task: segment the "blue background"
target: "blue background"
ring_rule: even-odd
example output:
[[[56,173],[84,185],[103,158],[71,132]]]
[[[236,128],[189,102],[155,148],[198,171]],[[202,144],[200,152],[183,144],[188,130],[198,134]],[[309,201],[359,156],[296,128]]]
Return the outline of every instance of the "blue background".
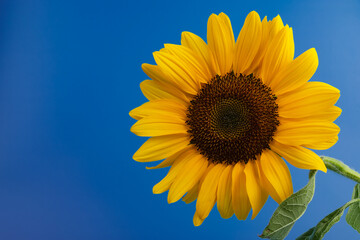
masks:
[[[145,165],[132,160],[132,155],[145,140],[130,133],[129,128],[134,122],[128,115],[129,110],[143,103],[145,99],[140,92],[139,83],[147,78],[140,67],[143,62],[154,63],[152,52],[161,48],[164,43],[180,43],[181,31],[190,31],[205,38],[207,19],[211,13],[226,12],[231,19],[236,37],[248,12],[255,10],[263,17],[273,18],[279,13],[284,22],[293,27],[297,55],[312,47],[317,49],[320,62],[318,70],[313,79],[329,83],[340,89],[342,94],[338,104],[343,110],[343,114],[337,121],[341,129],[339,141],[334,147],[321,153],[341,159],[354,168],[360,170],[359,150],[360,70],[360,2],[356,0],[332,1],[325,0],[285,1],[187,1],[47,1],[3,0],[0,4],[0,239],[182,239],[186,238],[219,239],[256,239],[266,225],[277,204],[270,198],[255,220],[238,221],[235,217],[228,220],[221,219],[215,207],[202,226],[195,228],[192,222],[195,205],[181,202],[167,205],[166,194],[152,195],[152,186],[165,176],[167,169],[149,171],[145,169]],[[331,211],[339,207],[350,199],[354,183],[331,172],[317,174],[316,194],[306,214],[298,221],[287,239],[293,239],[314,225]],[[343,219],[326,235],[325,239],[358,239],[359,235]],[[306,184],[308,171],[291,168],[295,191]]]

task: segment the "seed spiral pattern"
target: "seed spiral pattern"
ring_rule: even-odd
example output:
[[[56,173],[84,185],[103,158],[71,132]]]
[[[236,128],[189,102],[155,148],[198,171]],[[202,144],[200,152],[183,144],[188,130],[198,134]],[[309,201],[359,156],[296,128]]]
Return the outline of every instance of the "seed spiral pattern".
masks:
[[[234,164],[238,162],[246,163],[251,160],[255,160],[257,155],[261,154],[264,149],[268,149],[271,141],[279,123],[278,118],[278,106],[276,102],[276,97],[268,86],[264,85],[260,79],[251,75],[236,75],[232,72],[222,76],[216,75],[209,83],[205,84],[191,102],[188,108],[187,119],[186,123],[188,126],[191,139],[190,144],[194,144],[198,150],[202,155],[206,156],[209,161],[215,163]]]

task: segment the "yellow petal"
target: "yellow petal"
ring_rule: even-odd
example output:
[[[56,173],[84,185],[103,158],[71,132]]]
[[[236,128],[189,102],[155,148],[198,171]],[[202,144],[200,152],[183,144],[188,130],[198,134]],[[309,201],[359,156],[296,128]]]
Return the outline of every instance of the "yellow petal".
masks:
[[[140,86],[141,90],[143,94],[148,100],[165,99],[174,99],[179,101],[185,103],[189,102],[188,97],[182,92],[173,85],[171,85],[166,83],[162,83],[156,80],[146,80],[142,82],[141,81]]]
[[[259,172],[258,166],[256,162],[254,162],[258,160],[250,160],[245,166],[245,170],[244,170],[246,177],[246,188],[250,202],[251,205],[253,210],[252,215],[252,219],[254,219],[262,208],[266,201],[268,197],[268,193],[263,189],[260,183]]]
[[[210,163],[205,172],[200,180],[198,184],[198,188],[197,190],[193,189],[195,188],[191,189],[191,193],[192,197],[188,197],[190,198],[185,200],[189,201],[192,201],[193,198],[197,198],[202,185],[205,179],[208,174],[213,168],[215,165],[211,163]],[[194,216],[193,220],[194,226],[199,226],[203,223],[204,219],[201,219],[198,214],[196,210]],[[186,197],[187,196],[183,197],[186,198]],[[185,202],[188,203],[190,202]]]
[[[204,181],[201,186],[197,202],[196,203],[196,210],[198,215],[201,219],[205,219],[209,214],[213,207],[216,201],[216,194],[219,180],[222,172],[225,168],[226,167],[222,164],[216,164],[210,171],[205,178]]]
[[[199,57],[203,59],[206,63],[211,74],[211,77],[213,77],[217,74],[220,74],[220,71],[218,67],[215,63],[214,57],[209,47],[203,40],[203,39],[196,35],[192,33],[188,32],[183,32],[181,36],[181,44],[189,48],[199,55]]]
[[[261,20],[258,14],[254,10],[248,14],[248,15],[242,28],[237,39],[235,47],[234,64],[233,68],[235,73],[244,73],[246,69],[250,67],[254,59],[258,52],[261,43],[262,37],[262,25]]]
[[[196,95],[200,87],[200,83],[196,85],[193,74],[186,69],[182,66],[183,61],[176,56],[166,52],[154,52],[153,54],[156,62],[163,72],[167,73],[167,74],[173,83],[180,88],[185,92],[194,95]]]
[[[262,64],[263,57],[265,54],[265,50],[269,40],[268,34],[269,36],[269,22],[267,21],[267,17],[265,16],[261,23],[261,33],[262,31],[261,37],[261,41],[258,49],[253,61],[249,67],[243,72],[248,75],[252,73],[256,75],[254,76],[258,76],[258,71],[261,67],[261,62]]]
[[[327,110],[335,104],[340,96],[340,91],[337,89],[327,84],[319,82],[308,82],[300,88],[296,89],[296,91],[290,92],[287,94],[278,97],[279,115],[280,117],[293,118],[298,118],[307,117],[316,114],[321,113]]]
[[[260,76],[261,71],[263,63],[263,59],[267,49],[268,49],[270,44],[278,33],[284,26],[281,19],[279,15],[278,16],[274,18],[270,21],[268,23],[267,18],[267,17],[264,18],[262,22],[262,38],[260,46],[257,54],[255,57],[253,62],[250,67],[246,70],[245,69],[245,74],[248,74],[253,73],[256,77]]]
[[[188,204],[196,200],[198,196],[199,190],[199,184],[194,184],[196,185],[192,187],[189,191],[182,199],[184,202]]]
[[[211,78],[211,75],[208,68],[207,64],[195,53],[190,49],[186,47],[181,45],[169,44],[165,44],[165,48],[173,55],[177,57],[178,57],[178,65],[183,67],[185,69],[190,73],[195,84],[204,83],[208,82]]]
[[[280,143],[274,140],[271,144],[270,146],[271,150],[272,150],[281,156],[291,164],[296,167],[298,168],[305,169],[309,169],[320,170],[324,172],[328,172],[327,171],[326,167],[322,159],[316,154],[312,151],[303,147],[297,146],[288,146]]]
[[[175,158],[171,158],[169,157],[167,158],[157,165],[152,167],[146,167],[146,169],[150,170],[154,169],[158,169],[167,167],[171,166],[176,159]]]
[[[167,135],[178,134],[187,134],[188,128],[184,120],[170,115],[166,116],[162,115],[152,116],[143,118],[139,120],[131,127],[130,131],[139,136],[154,137]]]
[[[287,92],[295,89],[303,85],[310,80],[313,75],[316,71],[318,66],[318,56],[316,50],[313,48],[308,50],[289,63],[289,65],[281,70],[276,74],[274,78],[269,84],[271,88],[276,95],[280,95]]]
[[[192,153],[189,151],[185,151],[177,157],[169,171],[167,175],[158,183],[153,187],[153,193],[156,194],[160,194],[168,190],[176,178],[176,177],[183,169],[186,164],[190,159],[189,156]]]
[[[302,146],[312,148],[312,149],[323,150],[327,149],[334,145],[338,139],[337,135],[341,129],[335,124],[330,122],[298,121],[291,121],[281,120],[281,123],[277,130],[275,134],[274,139],[279,142],[286,145],[297,146]]]
[[[230,36],[232,36],[232,45],[234,45],[235,44],[234,39],[233,28],[232,30],[231,22],[229,18],[225,13],[221,12],[218,16],[220,18],[224,21],[224,25],[229,33]]]
[[[336,120],[341,114],[342,110],[338,107],[336,106],[332,106],[327,109],[321,112],[314,113],[313,115],[306,117],[302,118],[301,121],[327,121],[332,122]]]
[[[197,213],[196,211],[193,218],[193,222],[194,226],[199,226],[203,223],[204,219],[201,219]]]
[[[178,174],[169,191],[168,198],[168,203],[172,203],[177,201],[187,192],[194,186],[195,186],[203,175],[206,170],[208,165],[208,162],[195,148],[189,156],[190,159],[185,165],[180,173]]]
[[[205,171],[202,176],[198,183],[193,187],[190,189],[188,193],[184,196],[182,200],[187,204],[192,202],[197,199],[199,192],[200,189],[203,182],[205,178],[209,172],[213,167],[215,165],[211,164],[210,164]]]
[[[167,82],[169,82],[169,80],[165,73],[161,70],[159,66],[155,65],[150,65],[152,64],[143,63],[141,67],[145,74],[146,74],[153,80],[154,80],[158,81],[162,83]]]
[[[169,115],[171,116],[175,116],[184,120],[186,119],[186,113],[187,107],[183,104],[178,101],[169,99],[156,99],[158,100],[154,100],[147,102],[140,106],[130,111],[129,115],[133,118],[137,120],[141,119],[142,118],[152,116],[156,116],[160,115],[165,116]]]
[[[201,186],[203,183],[205,179],[208,174],[212,169],[215,165],[212,163],[210,163],[207,168],[205,172],[199,182],[199,188],[201,188]]]
[[[193,51],[189,48],[182,45],[169,44],[165,44],[165,48],[169,50],[169,52],[178,57],[183,61],[182,65],[190,71],[196,74],[196,80],[201,82],[204,83],[208,82],[212,77],[208,66],[204,59],[200,57],[197,53]]]
[[[219,68],[222,75],[224,75],[231,70],[233,58],[234,38],[230,21],[224,21],[224,16],[219,16],[212,14],[209,18],[207,28],[207,36],[208,44],[215,58],[215,61]]]
[[[279,204],[287,198],[293,193],[293,189],[290,171],[289,170],[285,162],[281,159],[282,158],[270,150],[266,150],[268,151],[263,151],[260,160],[259,164],[263,173],[264,173],[263,177],[265,177],[268,182],[270,186],[267,190],[273,199],[279,203]]]
[[[188,100],[188,99],[181,88],[177,87],[171,79],[171,77],[165,72],[163,72],[159,66],[145,63],[141,65],[143,70],[153,81],[154,79],[154,85],[161,90],[166,92],[177,98],[181,99],[182,100]],[[164,97],[159,97],[162,98]],[[153,99],[148,99],[151,100]]]
[[[270,21],[269,20],[268,33],[268,41],[270,42],[284,27],[283,21],[282,20],[280,16],[281,15],[277,15],[277,16]]]
[[[247,217],[250,211],[251,207],[246,189],[246,177],[244,172],[244,168],[243,164],[239,163],[238,163],[234,166],[232,174],[232,206],[236,216],[239,220],[245,220]]]
[[[261,73],[261,77],[264,83],[267,85],[272,81],[274,77],[280,70],[286,66],[293,60],[294,54],[294,45],[293,34],[292,29],[286,26],[277,34],[268,46],[264,58]]]
[[[313,149],[318,150],[324,150],[328,149],[334,145],[338,141],[338,137],[337,135],[332,138],[330,138],[325,142],[319,142],[313,143],[303,144],[304,147]]]
[[[159,164],[155,166],[151,167],[147,167],[145,168],[149,170],[163,168],[171,166],[178,157],[186,151],[190,150],[189,149],[189,147],[188,147],[168,157]]]
[[[277,203],[280,204],[282,201],[281,197],[279,196],[275,189],[269,181],[265,176],[265,175],[264,171],[263,171],[260,166],[259,171],[260,175],[264,176],[260,178],[260,183],[261,185]]]
[[[165,90],[160,86],[160,84],[155,81],[151,80],[146,80],[142,82],[141,81],[140,86],[141,90],[144,95],[148,100],[163,99],[176,99],[176,97]]]
[[[161,160],[168,157],[185,148],[190,143],[189,139],[188,134],[178,134],[176,135],[170,135],[155,137],[149,139],[137,150],[133,156],[133,160],[141,162],[148,162]]]
[[[234,211],[232,207],[232,173],[233,167],[232,165],[228,165],[224,170],[220,178],[217,193],[217,208],[220,214],[223,218],[230,218],[234,213]]]

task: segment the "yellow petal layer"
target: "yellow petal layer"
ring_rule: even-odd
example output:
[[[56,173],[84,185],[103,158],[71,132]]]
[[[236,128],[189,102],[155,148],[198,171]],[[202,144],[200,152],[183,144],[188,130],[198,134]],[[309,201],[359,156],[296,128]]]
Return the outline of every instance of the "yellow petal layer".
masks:
[[[178,157],[186,151],[190,150],[189,149],[189,147],[187,147],[182,150],[168,157],[159,164],[155,166],[151,167],[147,167],[145,168],[149,170],[153,169],[156,169],[163,168],[171,166]]]
[[[169,52],[170,53],[178,58],[178,65],[185,69],[186,69],[186,71],[191,73],[192,79],[197,86],[200,83],[204,83],[208,82],[211,77],[208,67],[205,61],[201,58],[189,48],[181,45],[169,44],[165,44],[165,47]]]
[[[320,113],[324,112],[333,106],[337,101],[340,96],[340,91],[334,87],[324,83],[318,82],[309,82],[304,85],[296,90],[283,95],[277,99],[277,101],[279,108],[279,116],[289,118],[299,118],[306,117]]]
[[[201,219],[197,213],[196,211],[193,218],[193,222],[194,226],[199,226],[203,223],[204,219]]]
[[[153,187],[153,193],[156,194],[160,194],[168,190],[176,178],[178,174],[180,174],[182,171],[187,162],[192,158],[188,157],[191,155],[191,151],[185,151],[177,157],[170,169],[167,175],[158,183]]]
[[[268,151],[263,151],[261,157],[259,166],[260,165],[261,169],[264,174],[265,175],[261,175],[266,178],[266,187],[271,197],[280,204],[284,200],[290,196],[293,192],[291,176],[290,172],[285,162],[281,159],[282,158],[270,150],[266,150]]]
[[[135,134],[139,136],[153,137],[160,136],[176,134],[187,134],[188,128],[183,119],[177,118],[173,116],[165,116],[159,115],[155,117],[146,117],[139,120],[132,126],[130,130]]]
[[[183,199],[186,203],[189,203],[193,201],[197,198],[202,185],[204,181],[204,180],[208,174],[214,166],[214,164],[209,164],[206,170],[203,174],[203,175],[200,179],[197,185],[194,186]]]
[[[265,55],[265,50],[269,40],[268,38],[269,32],[269,22],[267,21],[267,17],[265,16],[261,23],[261,41],[259,47],[252,63],[244,72],[245,74],[249,74],[253,73],[256,76],[258,76],[258,72],[261,67],[262,60],[264,55]],[[235,65],[234,63],[234,67],[235,69]]]
[[[244,170],[246,177],[246,188],[250,202],[251,205],[253,210],[252,215],[252,219],[254,219],[262,208],[266,201],[268,197],[268,193],[262,187],[260,183],[259,172],[259,168],[256,162],[258,160],[250,160],[245,166],[245,170]]]
[[[327,169],[324,163],[320,157],[312,151],[303,147],[297,146],[288,146],[280,143],[274,140],[271,144],[270,148],[281,156],[291,164],[297,168],[306,169],[320,170],[327,173]]]
[[[171,94],[163,89],[156,81],[150,80],[146,80],[142,82],[141,81],[140,86],[141,90],[143,94],[148,100],[163,99],[176,99],[176,97]]]
[[[245,220],[247,217],[251,209],[251,207],[248,195],[246,189],[246,177],[244,172],[244,168],[243,164],[239,163],[238,163],[234,166],[232,174],[232,205],[234,212],[236,216],[239,220]]]
[[[133,118],[137,120],[138,120],[145,117],[162,115],[163,116],[176,116],[176,118],[180,118],[184,120],[186,119],[186,113],[187,107],[183,104],[178,101],[169,99],[156,99],[158,100],[153,100],[145,103],[138,107],[130,111],[129,115]]]
[[[234,45],[235,43],[231,25],[230,22],[224,19],[228,17],[224,14],[218,16],[213,13],[209,18],[207,28],[207,37],[208,45],[210,49],[214,56],[215,62],[219,69],[221,74],[224,75],[230,71],[232,66]]]
[[[253,62],[249,68],[243,73],[248,74],[254,73],[253,74],[258,77],[260,74],[263,62],[263,59],[267,49],[269,48],[269,44],[273,41],[274,38],[278,33],[284,26],[281,19],[279,15],[270,21],[267,21],[267,17],[264,18],[261,25],[262,25],[262,30],[261,43],[256,56],[255,57]]]
[[[313,48],[308,50],[289,63],[288,66],[280,70],[278,74],[276,74],[273,80],[268,84],[276,95],[280,95],[297,88],[303,85],[310,80],[313,75],[316,71],[318,66],[318,56],[316,50]]]
[[[208,165],[208,162],[195,148],[189,156],[190,160],[185,164],[181,172],[177,176],[170,189],[168,195],[168,203],[172,203],[177,201],[187,192],[198,183],[203,174],[206,170]]]
[[[210,171],[205,178],[203,183],[202,183],[198,198],[196,204],[196,210],[198,215],[201,219],[205,219],[209,214],[213,207],[216,201],[216,194],[219,181],[220,177],[222,173],[225,168],[225,166],[221,164],[216,164]]]
[[[277,34],[268,46],[265,54],[262,66],[261,75],[263,81],[267,86],[272,81],[276,73],[278,73],[280,69],[284,68],[288,64],[293,60],[294,54],[294,45],[293,34],[292,29],[286,26]]]
[[[153,80],[155,80],[162,83],[169,82],[169,80],[165,73],[161,70],[159,66],[155,65],[152,65],[150,64],[145,63],[141,65],[142,69],[145,73],[146,74]]]
[[[284,27],[283,21],[282,20],[280,16],[281,15],[278,15],[270,21],[269,20],[268,30],[269,28],[268,38],[269,43]]]
[[[338,139],[337,135],[341,129],[335,124],[331,122],[296,121],[288,121],[283,119],[279,121],[281,122],[275,134],[274,139],[279,142],[286,145],[297,146],[303,146],[319,150],[324,150],[329,148],[335,144]]]
[[[202,58],[206,63],[211,74],[211,78],[209,80],[217,74],[220,74],[220,71],[218,67],[215,63],[214,57],[209,47],[203,40],[203,39],[196,35],[192,33],[188,32],[183,32],[181,36],[181,44],[189,48],[193,51],[198,54],[198,57]]]
[[[235,73],[244,73],[246,69],[250,67],[254,59],[258,52],[261,43],[262,37],[262,24],[259,15],[255,11],[251,11],[248,15],[237,39],[235,47],[234,63],[233,68]]]
[[[168,75],[161,70],[159,66],[144,63],[142,66],[143,71],[154,81],[147,81],[149,80],[143,81],[140,85],[141,89],[143,93],[149,100],[158,99],[178,99],[182,101],[188,102],[188,97],[184,93],[183,89],[177,87]]]
[[[168,157],[185,148],[189,143],[189,139],[188,134],[178,134],[176,135],[170,135],[155,137],[149,139],[137,150],[133,156],[133,160],[141,162],[148,162],[161,160]]]
[[[184,202],[188,204],[196,200],[199,192],[199,184],[194,184],[196,185],[192,187],[189,191],[182,199]]]
[[[220,178],[217,193],[217,208],[221,216],[226,219],[226,218],[230,218],[234,213],[232,206],[232,173],[233,167],[232,165],[228,165],[224,170]]]
[[[185,92],[194,95],[196,95],[199,89],[200,84],[196,84],[193,74],[189,70],[184,67],[183,62],[180,58],[169,53],[165,52],[154,52],[153,54],[156,62],[163,72],[165,72],[174,84]]]
[[[339,107],[335,106],[332,106],[322,112],[315,113],[312,115],[307,117],[301,118],[301,121],[326,121],[333,122],[340,116],[342,111]],[[294,121],[296,121],[296,119],[291,119]],[[298,118],[297,120],[299,120]]]
[[[197,80],[196,78],[195,80],[205,83],[209,81],[212,77],[212,75],[206,62],[206,61],[195,52],[189,48],[185,46],[181,45],[169,44],[165,44],[165,48],[169,50],[169,52],[183,60],[184,67],[196,75]]]

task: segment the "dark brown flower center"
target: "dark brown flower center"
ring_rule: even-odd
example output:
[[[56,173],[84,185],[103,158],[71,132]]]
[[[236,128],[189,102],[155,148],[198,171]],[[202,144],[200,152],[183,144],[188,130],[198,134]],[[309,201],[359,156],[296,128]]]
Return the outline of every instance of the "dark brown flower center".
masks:
[[[263,150],[269,148],[269,144],[279,124],[278,117],[278,106],[276,103],[276,96],[272,94],[271,89],[262,83],[262,81],[252,75],[236,75],[232,72],[222,76],[215,76],[209,83],[205,84],[191,102],[188,108],[187,123],[191,137],[190,143],[195,145],[201,154],[207,157],[208,160],[214,163],[234,164],[238,162],[246,163],[250,160],[255,160],[257,155],[261,154]]]

